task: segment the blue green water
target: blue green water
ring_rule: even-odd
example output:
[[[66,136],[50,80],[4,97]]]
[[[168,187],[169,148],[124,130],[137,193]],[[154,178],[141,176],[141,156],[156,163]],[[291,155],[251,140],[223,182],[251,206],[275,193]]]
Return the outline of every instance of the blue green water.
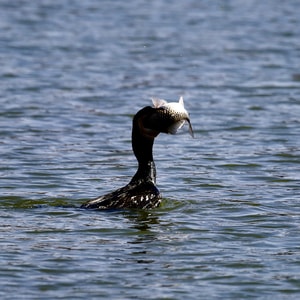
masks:
[[[300,1],[229,1],[95,1],[0,1],[0,158],[0,299],[69,299],[298,299],[300,295],[300,38]],[[161,135],[156,139],[154,152],[158,186],[164,197],[162,208],[150,211],[99,212],[82,210],[78,207],[85,201],[125,185],[136,171],[136,162],[131,150],[131,120],[136,111],[149,104],[152,96],[176,102],[181,94],[184,98],[195,132],[195,139],[191,139],[185,126],[177,136]]]

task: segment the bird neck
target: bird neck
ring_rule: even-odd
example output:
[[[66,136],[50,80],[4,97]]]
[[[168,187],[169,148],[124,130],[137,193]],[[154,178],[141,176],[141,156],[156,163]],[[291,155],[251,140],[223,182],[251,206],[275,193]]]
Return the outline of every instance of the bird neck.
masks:
[[[135,174],[131,180],[131,183],[142,182],[152,182],[154,185],[156,182],[156,169],[154,161],[150,161],[146,164],[143,164],[139,163],[137,172]]]
[[[154,139],[156,135],[152,135],[146,134],[141,129],[141,125],[138,120],[134,119],[133,123],[132,136],[132,148],[138,162],[138,169],[136,173],[132,178],[131,182],[142,181],[152,181],[154,184],[156,180],[156,171],[155,164],[153,158],[153,149]]]

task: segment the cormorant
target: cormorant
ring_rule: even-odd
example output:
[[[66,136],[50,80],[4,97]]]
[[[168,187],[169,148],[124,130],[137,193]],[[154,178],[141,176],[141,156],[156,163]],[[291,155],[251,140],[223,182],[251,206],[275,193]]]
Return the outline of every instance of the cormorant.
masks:
[[[82,204],[81,208],[104,210],[105,209],[128,209],[126,208],[148,209],[155,208],[159,206],[161,202],[161,195],[156,185],[156,170],[152,152],[155,137],[160,133],[166,133],[175,134],[187,121],[189,125],[189,132],[193,137],[193,132],[188,113],[184,107],[183,99],[181,96],[178,102],[167,103],[165,100],[153,98],[152,100],[154,107],[147,106],[137,112],[133,119],[132,134],[132,148],[138,162],[138,170],[127,185],[115,191],[92,200],[87,201],[86,203]]]

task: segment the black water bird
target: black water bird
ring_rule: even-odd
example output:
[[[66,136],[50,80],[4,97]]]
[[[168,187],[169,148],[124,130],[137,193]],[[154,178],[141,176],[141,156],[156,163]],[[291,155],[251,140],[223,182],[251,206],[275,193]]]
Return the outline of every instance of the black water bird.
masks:
[[[138,162],[138,170],[127,185],[115,191],[92,200],[87,201],[86,203],[82,204],[81,208],[104,210],[105,209],[125,209],[129,208],[148,209],[154,208],[159,206],[161,202],[161,195],[156,185],[156,170],[152,152],[155,137],[160,133],[166,133],[175,134],[182,126],[186,121],[189,125],[189,132],[193,137],[193,132],[188,113],[184,107],[183,99],[181,96],[178,102],[167,103],[164,99],[152,99],[154,107],[147,106],[137,112],[133,119],[132,136],[132,148]]]

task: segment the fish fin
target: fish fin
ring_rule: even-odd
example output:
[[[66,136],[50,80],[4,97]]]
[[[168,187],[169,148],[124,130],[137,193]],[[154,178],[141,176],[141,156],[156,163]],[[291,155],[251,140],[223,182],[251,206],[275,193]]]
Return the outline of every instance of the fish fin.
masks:
[[[154,108],[158,108],[168,103],[166,102],[168,101],[162,100],[164,99],[155,98],[151,98]]]
[[[176,134],[179,129],[184,125],[185,121],[186,120],[181,120],[177,122],[168,127],[168,133],[172,134]]]
[[[179,102],[184,108],[184,103],[183,96],[180,96],[179,101]]]

